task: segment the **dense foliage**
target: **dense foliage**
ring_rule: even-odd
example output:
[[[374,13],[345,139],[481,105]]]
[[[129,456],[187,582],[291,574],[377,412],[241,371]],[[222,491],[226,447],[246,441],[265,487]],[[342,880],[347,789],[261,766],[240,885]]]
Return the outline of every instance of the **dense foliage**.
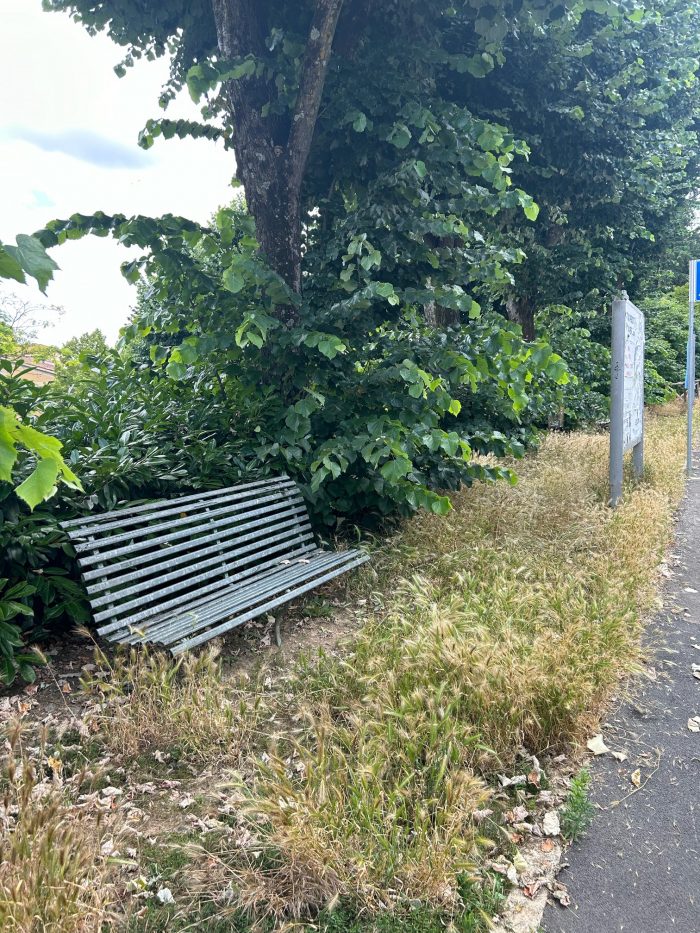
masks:
[[[29,635],[36,637],[41,622],[34,619],[34,602],[39,598],[45,607],[47,621],[56,611],[56,596],[63,590],[69,598],[82,600],[82,593],[74,582],[64,579],[65,573],[57,564],[53,551],[61,536],[57,535],[53,522],[43,523],[41,516],[29,514],[38,504],[50,498],[60,484],[75,490],[82,490],[79,480],[62,458],[60,440],[42,432],[29,422],[36,411],[36,398],[31,386],[21,377],[26,372],[21,365],[0,357],[0,681],[12,682],[18,673],[28,681],[34,678],[33,665],[41,659],[36,653],[24,648]],[[15,246],[0,246],[0,278],[25,283],[27,275],[34,277],[43,291],[57,266],[36,238],[20,235]],[[5,324],[3,352],[15,353],[17,344],[14,332]],[[41,563],[43,554],[51,554],[46,574],[40,577],[34,572]]]
[[[231,148],[245,196],[202,225],[178,217],[72,216],[0,250],[0,274],[22,281],[28,272],[45,288],[55,266],[44,250],[85,235],[110,236],[143,252],[122,270],[138,287],[138,304],[115,352],[97,331],[72,342],[56,355],[58,379],[47,389],[30,388],[8,362],[0,380],[0,405],[13,413],[14,448],[34,428],[64,444],[68,463],[51,469],[50,481],[22,505],[11,490],[36,475],[36,444],[3,475],[0,578],[30,586],[22,598],[29,626],[85,618],[85,605],[58,519],[136,499],[224,485],[245,477],[286,471],[300,483],[321,528],[406,514],[419,506],[443,515],[450,509],[449,492],[474,481],[513,477],[496,458],[520,453],[541,426],[605,420],[607,413],[609,301],[622,286],[648,311],[647,400],[660,401],[681,388],[685,343],[683,302],[672,290],[697,239],[691,228],[698,163],[698,64],[700,45],[689,4],[683,0],[540,2],[309,0],[163,2],[48,0],[47,8],[68,11],[91,32],[104,30],[125,49],[124,72],[139,56],[170,56],[171,76],[160,101],[164,107],[184,88],[202,107],[201,122],[151,119],[140,136],[142,146],[187,135]],[[0,344],[14,358],[17,342],[5,327]]]

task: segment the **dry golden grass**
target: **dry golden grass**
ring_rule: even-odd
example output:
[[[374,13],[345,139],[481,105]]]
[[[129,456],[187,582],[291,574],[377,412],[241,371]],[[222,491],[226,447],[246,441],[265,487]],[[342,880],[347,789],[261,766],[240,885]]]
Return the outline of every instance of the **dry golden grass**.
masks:
[[[645,483],[628,489],[624,503],[614,514],[607,507],[607,435],[548,435],[537,455],[518,465],[518,485],[477,486],[455,497],[455,509],[446,519],[424,513],[412,521],[378,560],[375,601],[385,607],[371,617],[343,660],[326,659],[304,670],[296,691],[311,724],[305,739],[259,768],[248,811],[258,841],[252,859],[234,858],[234,874],[241,902],[256,912],[297,917],[313,912],[339,892],[373,908],[414,900],[445,906],[457,900],[457,879],[479,856],[480,841],[471,814],[488,797],[488,774],[511,767],[520,748],[540,755],[582,740],[600,713],[615,682],[638,661],[641,621],[655,601],[657,567],[670,540],[674,510],[683,491],[684,431],[681,415],[649,418]]]
[[[0,929],[5,933],[98,933],[106,919],[111,890],[100,855],[100,825],[92,815],[72,804],[65,789],[58,784],[50,785],[37,771],[37,767],[21,750],[18,728],[9,737],[10,750],[3,776],[4,791],[0,804]],[[39,767],[44,763],[40,752]]]
[[[211,647],[198,654],[183,655],[175,661],[167,654],[141,649],[118,655],[111,663],[98,649],[99,675],[83,681],[84,688],[103,694],[105,699],[101,712],[94,715],[108,748],[127,758],[157,750],[177,751],[179,756],[213,764],[219,761],[235,762],[246,749],[256,728],[260,699],[243,678],[238,684],[225,677],[215,648]]]

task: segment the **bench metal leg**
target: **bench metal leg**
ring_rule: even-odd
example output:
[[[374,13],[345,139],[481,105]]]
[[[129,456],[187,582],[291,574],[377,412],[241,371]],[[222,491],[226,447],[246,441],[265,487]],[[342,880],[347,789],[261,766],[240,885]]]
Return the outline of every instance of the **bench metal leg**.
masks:
[[[281,625],[281,621],[279,613],[275,616],[274,631],[275,643],[278,648],[282,648]]]

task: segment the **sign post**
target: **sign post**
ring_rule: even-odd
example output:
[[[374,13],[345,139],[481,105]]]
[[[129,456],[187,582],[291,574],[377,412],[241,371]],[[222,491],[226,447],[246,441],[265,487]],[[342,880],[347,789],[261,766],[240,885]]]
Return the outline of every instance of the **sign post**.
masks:
[[[644,422],[644,347],[645,339],[643,314],[629,299],[624,291],[621,298],[613,301],[612,316],[611,404],[610,439],[610,505],[616,507],[622,496],[624,454],[632,448],[633,454],[633,468],[636,479],[641,479],[644,465],[643,446]]]
[[[692,470],[693,442],[693,414],[695,394],[695,303],[700,300],[700,260],[691,260],[689,271],[689,320],[686,369],[687,413],[687,473],[690,474]]]

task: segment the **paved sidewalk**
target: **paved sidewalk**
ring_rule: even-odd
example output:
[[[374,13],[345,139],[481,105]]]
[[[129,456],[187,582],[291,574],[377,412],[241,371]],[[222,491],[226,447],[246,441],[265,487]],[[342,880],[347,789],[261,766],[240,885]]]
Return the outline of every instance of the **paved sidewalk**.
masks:
[[[548,933],[700,933],[700,734],[688,730],[688,719],[700,715],[700,679],[693,678],[693,664],[700,665],[700,474],[689,481],[670,567],[674,572],[665,590],[664,607],[648,630],[652,657],[648,677],[633,685],[635,696],[618,704],[608,717],[602,733],[608,748],[627,752],[629,759],[621,763],[608,754],[592,762],[593,802],[601,807],[587,835],[566,854],[569,865],[558,877],[568,886],[573,906],[567,910],[551,905],[545,911],[542,929]],[[632,775],[640,768],[641,788],[635,791]]]

